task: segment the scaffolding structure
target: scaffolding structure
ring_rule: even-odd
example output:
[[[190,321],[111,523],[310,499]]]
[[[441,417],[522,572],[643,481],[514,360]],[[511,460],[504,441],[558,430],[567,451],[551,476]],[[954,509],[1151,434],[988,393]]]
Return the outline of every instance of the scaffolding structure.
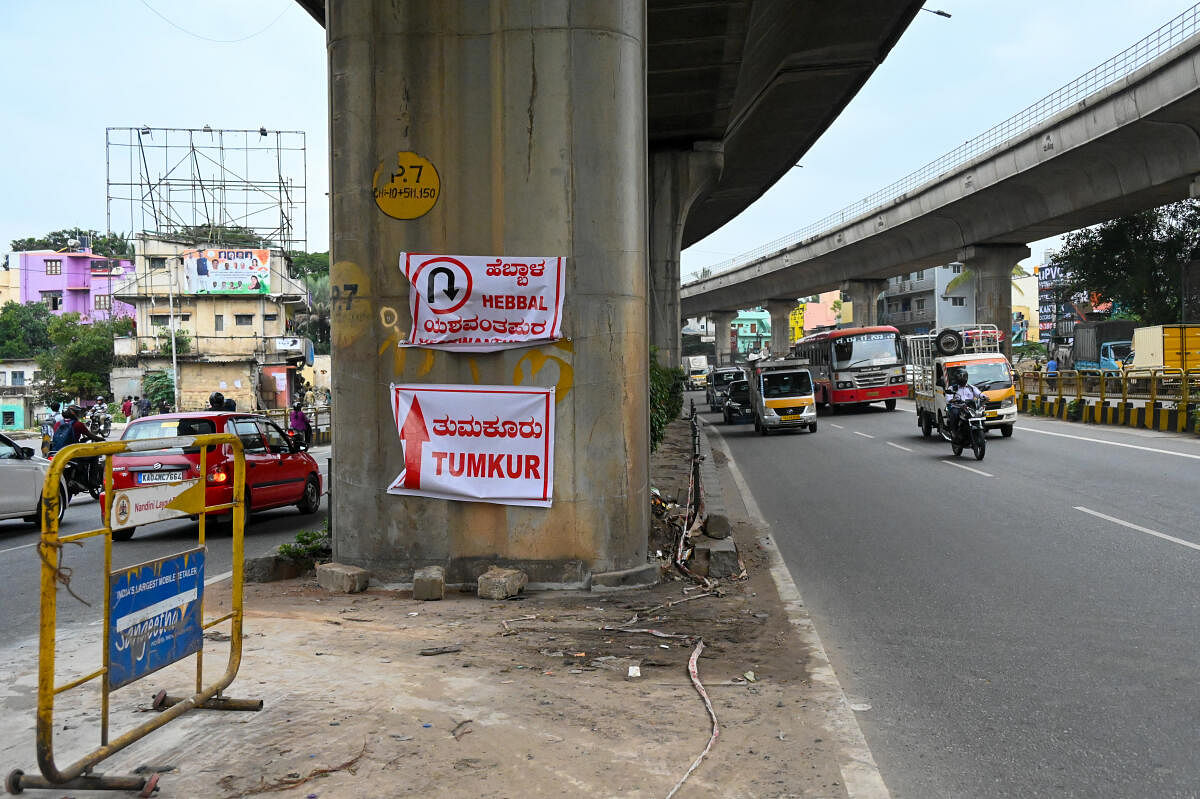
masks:
[[[307,249],[306,177],[307,173],[306,134],[302,131],[214,129],[207,125],[201,128],[106,128],[107,222],[109,232],[114,231],[114,216],[121,231],[204,244],[245,244],[247,238],[255,239],[261,246],[278,248],[287,252]]]

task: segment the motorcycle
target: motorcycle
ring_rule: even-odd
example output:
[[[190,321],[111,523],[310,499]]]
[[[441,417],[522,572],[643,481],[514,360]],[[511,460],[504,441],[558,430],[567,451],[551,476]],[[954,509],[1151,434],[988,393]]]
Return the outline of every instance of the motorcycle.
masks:
[[[92,434],[104,439],[107,439],[111,433],[112,427],[112,416],[104,405],[98,403],[91,408],[88,414],[87,421],[88,427]]]
[[[968,400],[950,399],[950,406],[957,408],[957,422],[954,429],[945,429],[941,431],[944,438],[950,442],[952,451],[955,456],[960,456],[965,447],[970,447],[976,460],[981,460],[985,457],[986,445],[985,411],[986,401],[984,397],[980,396]]]
[[[98,500],[103,490],[105,468],[103,455],[94,457],[76,458],[69,461],[64,468],[63,477],[67,487],[68,497],[72,500],[77,495],[85,493],[90,494],[92,498]]]

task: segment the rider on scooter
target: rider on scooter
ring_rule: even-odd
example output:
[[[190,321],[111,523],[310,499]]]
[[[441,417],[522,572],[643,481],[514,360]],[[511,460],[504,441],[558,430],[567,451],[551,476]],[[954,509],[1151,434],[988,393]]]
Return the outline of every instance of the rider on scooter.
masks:
[[[980,390],[969,382],[968,371],[963,367],[957,367],[950,372],[951,384],[955,386],[953,393],[949,396],[947,406],[950,429],[957,436],[959,414],[963,403],[984,396]]]

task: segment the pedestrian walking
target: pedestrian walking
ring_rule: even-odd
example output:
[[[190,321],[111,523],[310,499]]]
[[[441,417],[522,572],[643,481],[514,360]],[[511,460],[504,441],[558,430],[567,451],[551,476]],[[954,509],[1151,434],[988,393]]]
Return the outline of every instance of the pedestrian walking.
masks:
[[[140,399],[138,403],[138,416],[141,417],[150,415],[151,409],[151,403],[150,398],[146,397]]]
[[[289,427],[299,435],[303,436],[303,441],[306,447],[310,444],[312,436],[312,431],[311,424],[302,409],[301,402],[295,402],[289,418]]]
[[[121,407],[122,414],[128,421],[131,417],[132,407],[132,397],[127,395],[123,400]]]
[[[141,400],[140,396],[135,395],[131,403],[131,409],[127,418],[131,421],[139,417],[140,415],[140,404]]]

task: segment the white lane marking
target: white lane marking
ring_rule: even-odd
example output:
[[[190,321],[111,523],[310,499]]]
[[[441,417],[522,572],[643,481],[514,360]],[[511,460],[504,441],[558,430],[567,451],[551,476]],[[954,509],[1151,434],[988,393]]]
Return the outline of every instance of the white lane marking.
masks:
[[[884,442],[888,445],[906,452],[912,452],[911,449],[895,443],[891,442]]]
[[[994,477],[994,475],[972,467],[966,466],[966,465],[949,460],[941,460],[942,463],[959,468],[987,477]]]
[[[0,554],[2,554],[13,551],[34,546],[38,543],[36,542],[26,544],[12,547],[0,550]]]
[[[228,571],[221,574],[215,575],[205,580],[205,587],[225,580],[231,578],[232,574],[232,571]]]
[[[1200,551],[1200,545],[1192,542],[1181,539],[1147,528],[1098,512],[1082,506],[1075,506],[1075,509],[1082,512],[1143,533],[1176,543],[1189,548]]]
[[[1200,460],[1200,455],[1195,454],[1178,452],[1156,448],[1110,441],[1087,437],[1041,430],[1024,426],[1019,429],[1023,431],[1058,437],[1068,438],[1087,442],[1096,443],[1150,452]]]
[[[844,427],[845,426],[834,423],[830,423],[830,426],[839,429],[844,429]]]
[[[719,430],[705,421],[717,434],[711,442],[725,454],[725,466],[740,494],[750,519],[764,533],[757,541],[770,558],[770,571],[779,595],[785,606],[788,619],[800,638],[809,645],[809,674],[812,687],[824,690],[829,696],[827,703],[832,705],[827,718],[835,735],[840,741],[842,749],[838,764],[846,794],[851,799],[890,799],[891,795],[881,775],[855,715],[849,711],[851,707],[793,578],[753,495]]]
[[[874,436],[861,432],[857,431],[853,431],[855,435],[857,435],[870,439],[876,438]]]

